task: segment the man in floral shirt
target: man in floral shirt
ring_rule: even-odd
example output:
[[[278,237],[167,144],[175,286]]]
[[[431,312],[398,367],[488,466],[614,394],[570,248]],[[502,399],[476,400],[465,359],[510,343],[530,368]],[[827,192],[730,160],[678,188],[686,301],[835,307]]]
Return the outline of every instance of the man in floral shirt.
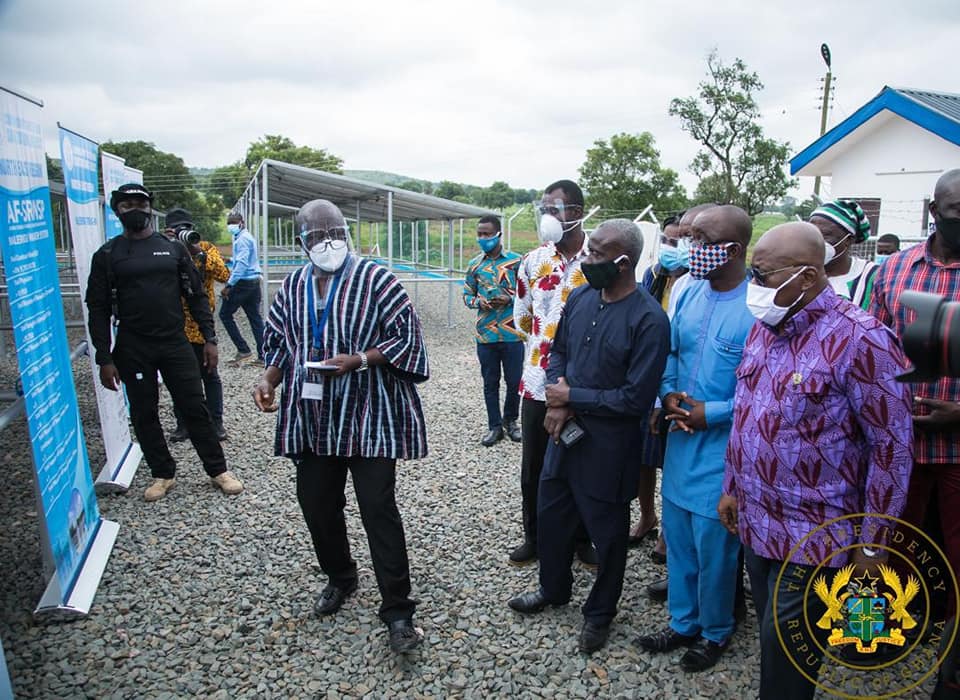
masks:
[[[519,390],[522,397],[521,415],[522,447],[521,480],[524,542],[510,554],[510,564],[524,565],[537,560],[537,520],[538,488],[548,436],[543,424],[546,414],[545,395],[546,375],[551,347],[564,306],[571,291],[587,281],[579,268],[587,255],[585,234],[582,228],[584,198],[580,187],[572,181],[560,180],[548,186],[537,209],[538,217],[538,231],[542,245],[523,256],[517,272],[517,291],[514,306],[514,324],[517,330],[525,335],[524,364]],[[576,553],[582,562],[590,566],[596,566],[596,556],[582,528]]]

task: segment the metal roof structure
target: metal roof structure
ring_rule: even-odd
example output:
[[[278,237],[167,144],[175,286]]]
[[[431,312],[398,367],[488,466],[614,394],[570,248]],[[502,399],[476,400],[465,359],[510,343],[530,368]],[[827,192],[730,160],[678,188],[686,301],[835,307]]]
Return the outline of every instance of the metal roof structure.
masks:
[[[487,215],[500,216],[497,212],[481,207],[301,166],[268,159],[260,165],[261,192],[265,190],[269,215],[273,217],[288,216],[308,201],[319,198],[326,199],[337,205],[348,219],[370,222],[473,219]]]
[[[790,175],[829,175],[829,164],[842,149],[894,115],[909,121],[954,145],[960,146],[960,95],[944,92],[884,86],[883,90],[874,98],[792,158],[790,162]]]

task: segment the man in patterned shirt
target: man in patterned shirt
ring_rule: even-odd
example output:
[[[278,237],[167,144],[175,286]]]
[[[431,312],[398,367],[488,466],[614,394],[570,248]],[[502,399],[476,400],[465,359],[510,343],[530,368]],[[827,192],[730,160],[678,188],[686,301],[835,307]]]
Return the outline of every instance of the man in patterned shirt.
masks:
[[[514,442],[521,441],[521,431],[517,424],[519,413],[519,399],[518,388],[522,371],[523,353],[522,339],[515,329],[512,310],[516,287],[516,270],[521,257],[517,254],[503,250],[500,219],[494,216],[485,216],[478,220],[477,240],[482,252],[470,261],[464,280],[463,299],[466,307],[478,310],[476,329],[477,353],[481,368],[488,424],[488,432],[480,442],[488,448],[502,439],[505,433]],[[503,412],[500,411],[499,398],[501,367],[506,386]]]
[[[397,653],[411,650],[423,641],[411,622],[416,603],[412,597],[404,529],[395,499],[396,459],[419,459],[426,455],[425,420],[415,384],[428,380],[429,370],[419,319],[402,285],[389,270],[351,253],[347,224],[339,209],[326,199],[304,203],[296,217],[301,243],[311,262],[285,278],[271,307],[264,335],[265,371],[253,395],[261,411],[276,411],[275,388],[283,384],[276,431],[275,455],[290,457],[296,466],[297,495],[321,569],[330,579],[313,608],[318,615],[333,615],[357,588],[358,572],[347,541],[344,488],[349,470],[382,599],[380,618],[387,625],[390,646]]]
[[[228,437],[223,424],[223,395],[222,382],[216,367],[205,366],[203,362],[203,347],[205,340],[196,321],[191,314],[187,304],[184,299],[183,310],[185,320],[184,331],[193,348],[200,365],[206,404],[210,412],[218,439],[222,441]],[[211,242],[199,240],[195,243],[184,243],[200,273],[212,313],[216,307],[214,281],[225,283],[231,275],[218,249]],[[194,225],[190,212],[180,207],[168,211],[166,217],[164,235],[172,241],[179,241],[179,234],[183,231],[191,231]],[[174,412],[177,422],[175,430],[169,436],[170,442],[181,442],[188,439],[188,432],[181,411],[174,405]]]
[[[938,499],[946,554],[956,574],[960,575],[960,518],[955,517],[960,505],[960,378],[942,378],[934,382],[916,382],[911,385],[914,397],[915,460],[904,519],[919,527],[924,523],[927,508],[934,494]],[[874,282],[871,312],[901,338],[917,314],[900,303],[900,294],[907,289],[937,294],[953,301],[960,301],[960,168],[945,173],[938,179],[929,208],[937,229],[925,243],[894,254],[880,268]]]
[[[549,436],[543,426],[546,415],[546,371],[551,347],[564,306],[571,291],[587,281],[580,268],[587,254],[585,233],[582,228],[584,198],[580,187],[572,181],[560,180],[548,186],[538,207],[539,217],[538,230],[542,245],[523,256],[517,272],[517,292],[513,310],[515,327],[526,336],[523,371],[519,390],[522,397],[521,420],[523,446],[522,450],[521,481],[524,542],[510,554],[510,564],[524,565],[537,560],[537,512],[539,483]],[[577,555],[588,566],[597,566],[596,555],[581,526],[578,538]]]
[[[789,223],[772,228],[757,243],[753,257],[753,279],[748,286],[747,305],[757,319],[747,339],[737,376],[732,428],[727,448],[723,493],[717,508],[722,523],[742,540],[760,629],[761,662],[760,699],[813,698],[821,660],[819,652],[792,659],[779,639],[803,640],[809,650],[822,650],[829,630],[811,629],[823,637],[815,640],[804,631],[788,629],[790,621],[806,616],[816,620],[827,607],[805,593],[814,574],[823,573],[830,580],[852,550],[852,562],[860,571],[885,560],[884,550],[868,548],[880,535],[875,519],[865,518],[859,534],[849,518],[820,529],[823,524],[843,516],[874,512],[899,518],[904,506],[911,472],[913,431],[908,387],[895,380],[907,364],[891,331],[833,290],[824,270],[825,244],[817,228],[808,223]],[[791,586],[776,585],[788,561]]]

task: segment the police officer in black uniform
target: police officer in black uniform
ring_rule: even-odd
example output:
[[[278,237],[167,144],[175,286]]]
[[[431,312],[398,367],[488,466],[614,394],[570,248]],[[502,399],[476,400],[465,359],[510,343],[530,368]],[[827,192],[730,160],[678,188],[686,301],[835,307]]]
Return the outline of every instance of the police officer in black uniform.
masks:
[[[110,205],[124,227],[123,235],[106,242],[93,256],[86,297],[89,314],[89,329],[103,386],[117,391],[122,380],[129,398],[132,423],[154,480],[143,495],[148,502],[162,499],[174,485],[176,465],[165,441],[159,418],[158,370],[184,420],[192,443],[213,483],[229,496],[242,492],[243,485],[229,470],[204,399],[199,363],[184,333],[183,296],[206,341],[203,356],[204,366],[216,367],[218,357],[213,317],[198,272],[185,248],[152,231],[152,195],[140,184],[125,184],[111,194]],[[116,344],[111,350],[110,316],[118,321]]]

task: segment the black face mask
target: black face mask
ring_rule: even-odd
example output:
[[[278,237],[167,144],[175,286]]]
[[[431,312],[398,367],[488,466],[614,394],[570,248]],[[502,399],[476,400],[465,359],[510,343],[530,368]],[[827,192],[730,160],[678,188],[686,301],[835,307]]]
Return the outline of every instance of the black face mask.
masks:
[[[954,252],[960,252],[960,218],[948,217],[937,217],[935,220],[937,233],[947,248]]]
[[[132,210],[118,214],[118,218],[126,230],[136,233],[141,232],[147,228],[151,220],[151,213],[141,210]]]
[[[588,283],[592,288],[601,290],[607,288],[613,284],[619,274],[619,270],[618,263],[626,257],[622,255],[615,260],[596,263],[582,263],[581,269]]]

